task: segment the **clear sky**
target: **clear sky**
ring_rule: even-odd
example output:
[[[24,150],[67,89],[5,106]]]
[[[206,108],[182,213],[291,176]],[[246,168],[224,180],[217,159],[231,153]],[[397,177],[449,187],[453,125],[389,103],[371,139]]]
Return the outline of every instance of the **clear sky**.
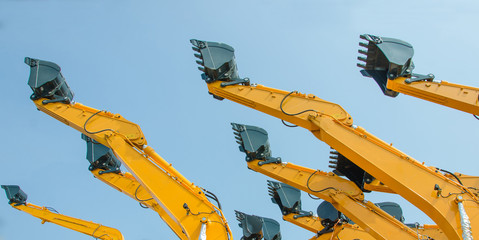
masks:
[[[477,141],[479,121],[469,114],[403,95],[393,99],[383,95],[372,79],[362,77],[356,64],[359,35],[365,33],[402,39],[412,44],[415,50],[416,73],[434,73],[438,79],[477,87],[478,44],[479,2],[470,0],[450,1],[283,1],[261,0],[227,1],[0,0],[0,77],[3,88],[0,104],[2,111],[0,121],[2,128],[0,170],[0,184],[18,184],[29,196],[29,202],[54,208],[64,214],[101,223],[118,229],[130,240],[177,239],[172,232],[153,211],[143,209],[134,201],[92,177],[85,156],[85,143],[78,132],[36,110],[29,98],[31,91],[27,85],[29,67],[22,62],[26,56],[55,62],[62,67],[62,71],[75,95],[74,100],[92,107],[122,114],[126,118],[140,125],[152,147],[192,182],[213,192],[219,197],[235,238],[240,240],[241,234],[233,210],[273,218],[280,222],[283,239],[309,239],[314,234],[281,220],[281,212],[269,199],[265,176],[247,169],[243,154],[238,151],[230,126],[230,121],[263,127],[268,131],[273,155],[281,157],[285,161],[317,169],[328,170],[329,147],[303,129],[284,127],[280,120],[225,100],[220,102],[209,96],[197,68],[189,40],[193,38],[226,43],[234,47],[240,76],[250,78],[252,82],[289,91],[299,90],[342,105],[353,117],[355,123],[422,162],[451,171],[477,175]],[[41,225],[39,220],[10,207],[5,196],[0,195],[0,240],[43,239],[91,239],[85,235],[51,224]],[[366,194],[367,199],[374,202],[393,201],[402,204],[406,222],[433,223],[423,214],[398,196],[386,194]],[[315,211],[319,203],[303,193],[303,209]]]

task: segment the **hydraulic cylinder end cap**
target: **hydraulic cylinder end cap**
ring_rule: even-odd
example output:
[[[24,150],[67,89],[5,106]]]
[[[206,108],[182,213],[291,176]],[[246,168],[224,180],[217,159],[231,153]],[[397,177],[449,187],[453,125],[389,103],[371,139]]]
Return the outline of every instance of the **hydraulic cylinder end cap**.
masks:
[[[7,197],[9,200],[9,204],[15,203],[18,204],[25,204],[27,199],[27,194],[21,190],[19,186],[17,185],[1,185],[1,187],[5,190]]]
[[[206,82],[212,82],[218,80],[227,80],[238,79],[239,77],[237,70],[234,53],[234,49],[230,46],[224,43],[203,41],[194,39],[189,40],[193,44],[193,49],[196,53],[195,52],[194,56],[199,59],[196,61],[199,65],[198,69],[203,72],[202,77]]]
[[[362,61],[357,66],[364,69],[361,72],[363,76],[370,77],[375,80],[385,95],[393,97],[397,96],[398,93],[390,90],[386,88],[387,83],[387,79],[394,79],[403,76],[410,76],[414,67],[412,60],[414,53],[412,45],[404,41],[397,39],[384,37],[380,37],[368,34],[364,34],[359,37],[368,43],[360,42],[360,46],[367,49],[361,49],[357,52],[367,57],[359,56],[357,60]]]
[[[61,73],[61,68],[56,64],[52,62],[37,59],[26,57],[25,59],[25,63],[30,66],[30,74],[28,84],[33,91],[33,93],[30,99],[35,100],[41,98],[47,98],[54,101],[49,102],[59,101],[69,103],[72,101],[74,94],[70,89],[63,76]]]

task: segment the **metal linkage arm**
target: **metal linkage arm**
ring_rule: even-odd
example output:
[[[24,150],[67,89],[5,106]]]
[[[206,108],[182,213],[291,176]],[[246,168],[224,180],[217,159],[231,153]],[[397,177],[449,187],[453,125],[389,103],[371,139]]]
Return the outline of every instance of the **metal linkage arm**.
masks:
[[[461,219],[465,219],[463,214],[459,215],[459,206],[464,205],[465,212],[469,215],[472,229],[479,229],[479,205],[478,198],[466,187],[429,168],[359,127],[354,126],[350,115],[338,105],[323,100],[311,95],[301,94],[297,92],[287,92],[258,85],[257,86],[241,84],[222,86],[220,82],[228,82],[230,79],[218,79],[214,81],[207,81],[208,88],[210,93],[219,97],[228,99],[297,125],[309,130],[319,139],[335,149],[362,169],[377,179],[428,215],[446,234],[451,239],[457,240],[462,238],[462,231],[471,232],[467,224],[461,224]],[[201,56],[215,59],[215,55],[203,50]],[[406,68],[395,66],[394,74],[406,72]],[[203,74],[207,76],[212,70],[205,65],[206,70]],[[476,238],[479,238],[479,231],[476,231]],[[216,66],[222,66],[220,61]]]
[[[174,223],[182,229],[181,239],[199,239],[202,229],[206,229],[207,239],[230,239],[231,232],[221,210],[209,202],[202,189],[189,181],[154,151],[151,147],[147,146],[145,138],[138,125],[127,120],[119,115],[97,110],[71,101],[47,101],[56,96],[51,96],[43,91],[43,86],[31,86],[34,93],[32,98],[38,109],[82,133],[93,140],[111,149],[113,153],[151,195]],[[41,78],[46,74],[43,70],[53,71],[51,69],[42,67],[42,60],[35,60],[35,66],[39,66],[36,71],[31,71],[31,79],[36,77]],[[45,82],[53,84],[54,80]],[[59,69],[54,69],[60,74]],[[170,194],[164,194],[165,190]]]
[[[96,223],[64,215],[57,212],[53,209],[45,207],[42,207],[26,202],[26,196],[23,192],[19,193],[20,190],[18,186],[14,185],[1,185],[5,190],[10,201],[9,204],[16,209],[27,213],[42,220],[42,225],[46,222],[50,222],[63,227],[88,235],[97,239],[108,240],[123,240],[123,236],[119,230]],[[24,196],[21,201],[18,201],[20,195]],[[15,191],[15,194],[10,194]],[[15,195],[18,197],[11,197]]]
[[[413,51],[413,47],[408,43],[398,39],[375,36],[368,34],[359,36],[368,43],[361,42],[360,46],[364,47],[368,50],[359,50],[359,53],[364,54],[367,58],[358,57],[359,60],[366,63],[357,65],[365,70],[360,70],[364,76],[373,78],[378,84],[385,95],[395,97],[400,93],[408,95],[445,106],[476,115],[479,115],[479,88],[451,83],[444,81],[434,81],[434,75],[430,74],[426,75],[422,75],[413,73],[414,65],[412,62]]]
[[[353,182],[339,177],[332,173],[328,173],[299,166],[289,163],[283,163],[279,161],[271,162],[272,158],[266,131],[257,127],[238,124],[233,124],[233,128],[240,147],[240,151],[245,152],[248,168],[252,170],[263,174],[303,191],[332,203],[337,210],[343,213],[364,229],[369,229],[369,234],[378,239],[391,239],[391,236],[401,239],[418,239],[417,233],[413,231],[401,222],[390,215],[372,203],[363,200],[364,196],[362,192]],[[295,208],[296,204],[289,204]],[[288,211],[283,208],[282,211]]]

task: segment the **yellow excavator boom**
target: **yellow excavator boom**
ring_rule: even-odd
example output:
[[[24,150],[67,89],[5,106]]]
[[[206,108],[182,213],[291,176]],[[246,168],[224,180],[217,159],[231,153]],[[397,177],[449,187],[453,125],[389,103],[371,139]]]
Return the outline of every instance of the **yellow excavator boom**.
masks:
[[[1,187],[5,189],[9,203],[13,208],[27,213],[42,220],[42,224],[48,222],[82,233],[93,237],[97,239],[108,240],[123,240],[124,238],[119,230],[96,223],[64,215],[57,212],[52,208],[42,207],[26,202],[28,196],[16,185],[2,185]]]
[[[441,81],[435,81],[433,74],[422,75],[413,73],[414,66],[412,59],[414,51],[412,45],[404,41],[398,39],[376,36],[368,34],[364,34],[359,37],[367,42],[360,42],[360,45],[366,49],[362,49],[358,52],[366,57],[359,56],[358,60],[364,62],[357,65],[362,68],[361,72],[364,76],[373,78],[386,96],[395,97],[401,93],[452,108],[475,115],[479,115],[479,88]]]
[[[178,234],[180,228],[179,239],[207,239],[232,239],[230,228],[220,209],[209,201],[202,188],[195,185],[183,176],[149,146],[139,126],[125,119],[121,115],[95,109],[72,101],[73,95],[60,72],[60,67],[54,63],[26,57],[25,62],[31,67],[29,84],[33,91],[31,98],[39,110],[82,133],[96,143],[103,145],[112,150],[113,154],[129,171],[134,177],[148,192],[155,200],[162,209],[170,226],[175,225],[179,227],[172,229]]]
[[[233,47],[218,46],[214,43],[196,40],[192,40],[195,50],[201,53],[196,55],[202,60],[197,62],[201,65],[202,77],[207,84],[209,93],[218,99],[228,99],[278,118],[309,130],[320,140],[326,143],[359,167],[386,185],[429,216],[444,232],[449,239],[458,240],[469,236],[479,238],[479,231],[471,231],[471,229],[479,229],[479,204],[477,196],[466,187],[440,173],[435,171],[385,142],[358,126],[353,125],[352,118],[340,105],[323,100],[311,94],[305,94],[295,91],[288,92],[250,83],[250,79],[238,77]]]

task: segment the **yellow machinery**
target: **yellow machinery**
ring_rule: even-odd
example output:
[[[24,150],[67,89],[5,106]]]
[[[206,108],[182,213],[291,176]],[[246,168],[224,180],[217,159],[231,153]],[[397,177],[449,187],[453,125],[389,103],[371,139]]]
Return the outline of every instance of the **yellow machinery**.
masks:
[[[125,119],[120,115],[94,109],[71,101],[73,95],[60,72],[60,67],[53,63],[30,58],[26,58],[26,62],[31,68],[29,84],[34,92],[31,97],[38,109],[46,113],[82,133],[97,144],[101,144],[107,149],[111,149],[117,159],[123,163],[130,171],[132,175],[151,196],[161,209],[161,217],[172,229],[180,239],[207,239],[229,239],[231,234],[229,227],[220,209],[209,201],[203,189],[191,183],[155,152],[151,147],[146,145],[146,140],[139,126]]]
[[[358,51],[367,57],[357,57],[362,63],[357,65],[362,68],[361,72],[364,76],[373,78],[386,96],[395,97],[400,93],[405,94],[473,114],[474,115],[479,115],[479,88],[461,85],[444,81],[434,81],[434,75],[430,74],[426,75],[417,74],[413,73],[414,65],[412,61],[412,57],[414,52],[412,45],[404,41],[392,38],[380,37],[368,34],[359,36],[368,43],[361,42],[359,45],[365,48]]]
[[[155,210],[180,239],[197,239],[202,240],[219,239],[223,240],[232,239],[230,228],[220,208],[220,204],[215,195],[190,182],[154,151],[151,147],[146,145],[146,140],[139,126],[125,119],[119,115],[97,110],[80,104],[72,102],[73,95],[60,71],[60,67],[54,63],[26,57],[25,62],[31,67],[29,84],[33,91],[31,98],[34,102],[38,109],[82,133],[82,137],[87,143],[87,158],[90,163],[90,171],[99,179],[116,189],[133,198],[141,204]],[[279,224],[272,219],[237,212],[237,216],[246,239],[260,238],[269,239],[280,239]],[[132,173],[124,173],[119,169],[122,163]],[[218,201],[218,206],[211,203],[208,198]]]
[[[176,234],[181,239],[207,239],[228,239],[232,238],[229,228],[220,208],[210,203],[207,198],[217,199],[214,195],[191,183],[179,173],[148,146],[139,126],[123,118],[119,115],[103,111],[99,111],[72,101],[73,95],[60,72],[60,67],[53,63],[30,58],[26,58],[26,62],[31,68],[29,84],[34,92],[31,97],[38,109],[48,114],[58,120],[82,132],[82,137],[87,143],[87,158],[90,163],[90,169],[97,178],[157,212]],[[311,186],[320,187],[333,179],[339,183],[335,187],[346,190],[347,194],[339,193],[337,199],[342,199],[340,205],[357,215],[357,222],[360,215],[371,216],[380,222],[374,228],[383,233],[396,233],[397,239],[412,238],[417,239],[417,234],[402,223],[373,204],[362,204],[363,193],[353,182],[336,176],[332,174],[315,171],[297,166],[289,165],[294,172],[301,168],[308,177],[312,172]],[[263,237],[267,239],[273,239],[279,236],[279,225],[272,220],[237,212],[237,217],[243,228],[244,237]],[[132,173],[121,173],[120,168],[122,162]],[[315,193],[313,189],[312,194],[325,195],[321,193]],[[264,169],[272,165],[263,165]],[[250,229],[251,225],[256,228]],[[306,180],[305,176],[302,181]]]
[[[324,201],[317,207],[317,216],[313,216],[311,212],[301,210],[300,190],[280,182],[268,181],[269,194],[272,198],[273,203],[278,205],[283,215],[284,220],[317,234],[311,239],[361,239],[363,240],[374,239],[372,236],[355,224],[343,214],[337,211],[331,203]],[[419,236],[431,238],[436,240],[443,239],[447,239],[441,230],[436,225],[428,225],[420,226],[417,224],[406,224],[418,232]],[[398,204],[390,202],[376,203],[376,205],[398,220],[403,222],[402,210]]]
[[[27,213],[42,220],[42,225],[46,222],[50,222],[63,227],[91,236],[97,239],[108,240],[123,240],[123,236],[119,230],[96,223],[76,218],[71,217],[58,213],[54,209],[46,207],[42,207],[26,202],[27,196],[17,185],[2,185],[1,187],[5,189],[7,197],[11,206],[16,209]]]
[[[326,229],[328,235],[319,234],[311,239],[356,239],[359,235],[363,239],[472,239],[475,232],[470,231],[479,227],[477,186],[478,178],[441,170],[417,161],[357,126],[353,125],[352,117],[339,105],[321,99],[311,94],[305,94],[294,91],[288,92],[250,83],[249,78],[240,78],[237,71],[233,48],[225,44],[192,40],[202,75],[213,97],[221,100],[226,98],[309,130],[319,139],[335,149],[332,153],[334,173],[319,171],[284,162],[279,158],[272,158],[264,129],[238,124],[232,124],[242,149],[246,154],[248,167],[329,202],[333,208],[345,215],[356,224],[352,224],[337,218],[326,223],[319,218],[303,212],[284,212],[284,219],[316,233]],[[180,239],[232,239],[231,232],[219,205],[212,204],[209,199],[217,200],[216,196],[190,182],[148,146],[140,127],[119,115],[91,108],[72,101],[73,95],[60,72],[60,67],[54,63],[26,57],[25,62],[31,67],[29,84],[33,91],[31,98],[38,109],[82,133],[82,137],[87,143],[87,158],[90,162],[90,169],[97,178],[157,212]],[[409,44],[396,39],[381,38],[371,35],[362,35],[368,44],[361,43],[369,51],[359,51],[368,57],[359,59],[367,63],[359,66],[364,68],[363,75],[373,77],[386,95],[394,96],[401,92],[451,107],[477,115],[477,89],[443,82],[439,83],[433,81],[433,76],[412,74],[412,48]],[[378,191],[399,194],[429,216],[439,226],[407,226],[397,216],[364,199],[363,192]],[[236,216],[243,230],[243,239],[280,239],[279,224],[273,220],[236,211]],[[259,133],[258,142],[249,137],[249,133]],[[122,163],[131,173],[119,171]],[[391,52],[402,53],[399,57]]]
[[[235,137],[240,146],[240,151],[246,153],[246,161],[249,169],[256,171],[282,182],[282,183],[269,182],[270,194],[273,198],[273,202],[279,205],[285,220],[290,221],[294,219],[294,223],[310,230],[315,229],[319,237],[335,227],[339,223],[343,223],[334,232],[332,237],[336,237],[341,234],[340,239],[354,239],[354,236],[367,235],[371,238],[370,234],[377,238],[384,235],[388,239],[427,239],[435,235],[434,239],[446,239],[442,232],[436,227],[428,227],[414,226],[414,230],[403,223],[402,211],[398,204],[392,203],[380,203],[374,204],[364,200],[364,196],[358,186],[359,184],[340,177],[333,173],[310,169],[289,163],[282,163],[282,159],[272,157],[267,133],[263,128],[233,123]],[[318,216],[323,216],[320,221],[301,210],[300,195],[298,189],[325,200],[330,209],[319,206],[318,211]],[[342,219],[336,209],[344,213],[364,229],[370,229],[366,232],[356,225],[348,225],[348,220]],[[344,168],[336,168],[338,169],[344,172]],[[318,229],[321,224],[324,229]],[[345,164],[336,162],[337,165]],[[341,158],[335,158],[341,162]],[[310,217],[305,219],[302,217]]]
[[[250,83],[249,78],[240,78],[237,71],[233,48],[225,44],[195,40],[191,40],[198,57],[203,80],[207,83],[208,91],[217,99],[228,99],[238,103],[273,116],[311,131],[313,135],[336,150],[343,156],[362,170],[361,175],[350,179],[362,179],[367,183],[364,172],[373,177],[414,205],[430,217],[446,235],[448,239],[470,239],[479,237],[479,232],[470,229],[479,229],[479,206],[478,197],[469,187],[464,185],[458,180],[440,172],[436,168],[428,166],[418,161],[371,134],[364,129],[353,124],[353,119],[340,105],[326,101],[311,94],[306,94],[295,91],[289,92]],[[366,222],[375,222],[371,219],[361,222],[342,209],[344,213],[365,230]],[[387,239],[391,236],[372,232],[373,236],[378,239]],[[342,199],[333,199],[332,204],[336,207]]]

